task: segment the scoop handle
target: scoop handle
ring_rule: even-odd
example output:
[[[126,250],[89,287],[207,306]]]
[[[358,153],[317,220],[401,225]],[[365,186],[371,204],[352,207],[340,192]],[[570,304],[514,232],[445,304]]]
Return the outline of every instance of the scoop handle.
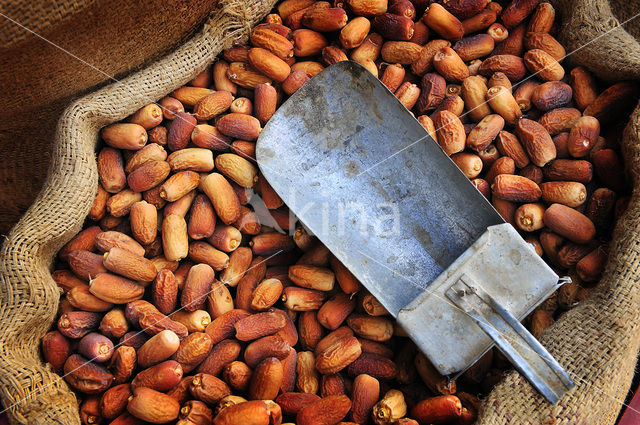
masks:
[[[452,302],[465,311],[492,340],[509,360],[550,403],[554,404],[568,391],[573,388],[574,384],[567,372],[562,367],[527,329],[510,313],[479,286],[474,284],[468,276],[462,275],[456,284],[447,290],[446,295]]]

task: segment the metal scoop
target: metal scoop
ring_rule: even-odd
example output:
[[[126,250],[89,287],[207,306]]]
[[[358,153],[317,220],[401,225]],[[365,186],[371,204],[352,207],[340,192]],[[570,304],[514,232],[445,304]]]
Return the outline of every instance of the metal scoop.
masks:
[[[545,398],[554,404],[573,384],[569,376],[538,341],[519,322],[559,287],[559,278],[475,188],[413,116],[379,80],[357,63],[344,61],[329,67],[309,81],[278,109],[265,126],[257,142],[257,159],[263,174],[288,206],[304,223],[390,312],[442,375],[456,377],[469,367],[495,344]]]

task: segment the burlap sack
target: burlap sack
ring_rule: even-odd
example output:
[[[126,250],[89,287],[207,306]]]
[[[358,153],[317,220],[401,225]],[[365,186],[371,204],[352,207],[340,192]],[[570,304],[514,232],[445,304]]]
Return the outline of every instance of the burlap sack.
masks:
[[[14,422],[22,424],[79,424],[76,399],[63,380],[42,364],[39,354],[39,341],[54,319],[59,293],[49,271],[55,252],[79,230],[93,199],[96,181],[95,146],[99,127],[123,118],[141,106],[160,97],[186,82],[213,60],[217,53],[235,40],[246,36],[249,26],[267,13],[275,0],[225,0],[206,24],[204,30],[173,53],[146,69],[77,101],[64,112],[57,131],[51,166],[44,188],[34,204],[10,234],[0,253],[0,381],[2,402],[9,408]],[[640,289],[637,284],[640,244],[640,181],[640,112],[639,108],[634,113],[625,133],[623,145],[626,160],[635,188],[628,213],[618,224],[611,248],[611,260],[598,290],[592,297],[567,314],[543,335],[542,342],[569,372],[578,386],[554,406],[550,406],[516,373],[509,374],[484,402],[479,424],[612,424],[629,388],[640,343]],[[629,12],[630,3],[619,0],[610,5],[603,0],[558,0],[553,3],[564,18],[560,36],[570,52],[577,49],[570,59],[586,66],[604,79],[638,79],[640,75],[640,47],[632,37],[619,28],[598,37],[618,25],[611,10],[629,19],[639,10],[637,2],[633,5],[636,12]]]
[[[597,425],[614,423],[629,391],[640,346],[640,217],[640,105],[633,113],[625,130],[622,144],[627,170],[634,187],[628,211],[616,227],[610,249],[610,258],[602,279],[593,295],[566,314],[542,335],[540,341],[567,370],[576,384],[575,388],[555,405],[549,405],[519,374],[512,372],[492,392],[484,402],[479,424],[486,425],[510,424]],[[640,79],[640,44],[632,35],[619,28],[619,24],[631,19],[625,26],[634,36],[640,34],[640,11],[640,2],[619,0],[558,0],[552,2],[562,16],[563,22],[560,32],[560,38],[566,47],[570,62],[586,66],[604,80]]]
[[[142,106],[162,97],[177,87],[186,83],[210,64],[222,49],[230,47],[233,42],[246,38],[251,28],[271,10],[275,0],[222,0],[199,33],[172,53],[147,68],[76,101],[64,111],[57,129],[50,169],[42,190],[31,207],[9,235],[0,253],[0,396],[14,423],[29,425],[80,424],[76,398],[63,380],[42,363],[38,343],[55,318],[60,293],[50,275],[50,268],[56,251],[80,229],[95,196],[97,177],[95,151],[99,129],[108,123],[122,119]]]

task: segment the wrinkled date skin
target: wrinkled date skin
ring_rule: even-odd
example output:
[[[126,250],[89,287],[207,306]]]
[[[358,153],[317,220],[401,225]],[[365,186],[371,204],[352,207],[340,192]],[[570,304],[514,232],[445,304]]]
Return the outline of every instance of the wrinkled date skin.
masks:
[[[98,394],[103,392],[113,384],[114,376],[102,367],[77,354],[73,354],[67,360],[64,365],[65,379],[71,386],[80,391],[89,394]]]

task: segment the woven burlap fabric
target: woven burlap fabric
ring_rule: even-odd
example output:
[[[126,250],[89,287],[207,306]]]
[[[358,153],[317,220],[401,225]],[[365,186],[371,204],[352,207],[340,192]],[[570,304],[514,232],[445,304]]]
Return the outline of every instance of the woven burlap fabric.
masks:
[[[122,119],[146,104],[162,97],[177,87],[183,85],[208,66],[223,48],[230,47],[233,42],[246,38],[251,27],[273,7],[275,0],[222,0],[200,32],[172,53],[145,69],[95,92],[75,102],[65,110],[59,122],[54,142],[51,166],[42,190],[31,207],[9,235],[0,252],[0,384],[1,401],[9,410],[13,423],[36,425],[63,424],[80,424],[76,398],[62,379],[41,362],[39,340],[50,327],[55,317],[60,293],[49,272],[55,254],[81,227],[95,195],[97,184],[95,152],[99,129],[108,123]]]
[[[496,387],[484,402],[479,424],[486,425],[510,424],[601,425],[614,423],[626,397],[633,378],[640,344],[640,216],[640,105],[633,113],[626,128],[621,142],[628,172],[634,187],[627,213],[617,224],[610,247],[610,258],[602,279],[591,297],[568,312],[541,336],[540,341],[567,370],[577,386],[555,405],[549,405],[519,374],[512,372]],[[591,0],[563,0],[552,2],[564,19],[559,36],[568,50],[570,62],[583,65],[605,80],[640,80],[640,46],[632,35],[617,26],[640,12],[640,2]],[[640,27],[640,17],[629,22],[628,27]],[[619,16],[613,13],[622,9],[625,13]]]
[[[8,189],[0,191],[0,234],[6,234],[31,204],[42,187],[50,162],[57,121],[65,108],[72,100],[111,82],[110,75],[118,78],[158,59],[182,43],[201,27],[218,0],[148,0],[142,1],[116,0],[2,0],[0,4],[0,84],[2,91],[0,101],[0,187]]]

